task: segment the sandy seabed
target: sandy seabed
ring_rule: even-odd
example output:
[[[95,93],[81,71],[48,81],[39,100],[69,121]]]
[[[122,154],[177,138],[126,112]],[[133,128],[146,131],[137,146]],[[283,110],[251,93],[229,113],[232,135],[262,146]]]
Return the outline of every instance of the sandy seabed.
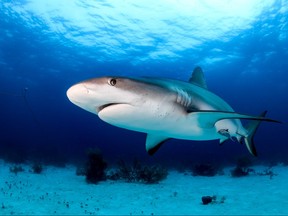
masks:
[[[280,165],[273,167],[272,171],[276,174],[272,179],[268,176],[261,176],[252,174],[246,177],[236,178],[231,177],[230,171],[233,167],[224,168],[224,175],[211,177],[192,176],[190,172],[182,173],[171,170],[167,178],[158,184],[152,184],[128,183],[120,181],[104,181],[97,184],[87,184],[84,176],[76,176],[76,167],[71,165],[64,168],[46,166],[41,174],[31,173],[29,165],[21,165],[25,170],[16,175],[10,171],[11,164],[0,161],[0,215],[113,215],[288,215],[288,167]],[[215,204],[202,205],[201,197],[206,195],[218,197]],[[255,170],[261,172],[268,167],[256,166]]]

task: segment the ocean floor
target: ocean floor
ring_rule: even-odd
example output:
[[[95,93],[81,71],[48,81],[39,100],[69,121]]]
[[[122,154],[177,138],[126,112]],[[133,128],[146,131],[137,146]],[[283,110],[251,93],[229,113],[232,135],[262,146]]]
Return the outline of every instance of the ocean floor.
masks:
[[[59,215],[63,214],[72,215],[192,215],[288,215],[288,167],[280,165],[271,168],[276,175],[271,178],[267,175],[263,176],[252,174],[246,177],[234,178],[230,175],[231,166],[224,169],[224,175],[209,177],[192,176],[190,172],[182,173],[172,170],[166,179],[157,184],[128,183],[120,181],[104,181],[97,184],[87,184],[84,176],[76,176],[76,167],[72,166],[61,168],[47,166],[40,175],[32,173],[29,165],[22,165],[24,171],[17,174],[10,172],[11,165],[0,160],[0,215]],[[204,195],[216,196],[216,203],[203,205],[201,199]],[[267,168],[263,166],[255,166],[256,172],[261,172]]]

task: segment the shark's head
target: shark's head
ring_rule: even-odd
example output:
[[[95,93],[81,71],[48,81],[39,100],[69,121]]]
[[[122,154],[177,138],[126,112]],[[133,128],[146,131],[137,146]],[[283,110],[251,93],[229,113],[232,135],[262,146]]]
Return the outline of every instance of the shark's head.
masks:
[[[71,102],[80,107],[90,112],[98,115],[103,110],[114,106],[125,105],[135,102],[137,94],[133,94],[133,87],[135,91],[136,86],[134,82],[128,79],[116,77],[104,77],[100,78],[97,78],[84,81],[74,85],[67,90],[67,96]]]

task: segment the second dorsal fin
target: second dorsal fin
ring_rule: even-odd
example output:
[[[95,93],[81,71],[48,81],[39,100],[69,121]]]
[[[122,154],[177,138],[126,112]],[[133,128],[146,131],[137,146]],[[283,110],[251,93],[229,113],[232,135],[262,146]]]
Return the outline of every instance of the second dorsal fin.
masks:
[[[189,79],[189,83],[191,83],[207,89],[207,86],[203,71],[202,71],[201,67],[198,66],[194,68],[191,78]]]

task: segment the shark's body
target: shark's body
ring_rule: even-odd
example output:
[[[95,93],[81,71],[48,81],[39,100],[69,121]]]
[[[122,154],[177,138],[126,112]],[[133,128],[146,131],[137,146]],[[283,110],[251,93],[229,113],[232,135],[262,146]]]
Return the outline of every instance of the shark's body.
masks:
[[[260,121],[275,121],[270,119],[264,118],[266,112],[258,117],[240,114],[236,113],[224,100],[208,90],[201,68],[197,67],[190,78],[189,82],[185,82],[177,80],[158,78],[142,78],[108,77],[96,78],[79,83],[73,86],[67,91],[67,95],[71,102],[80,107],[99,116],[99,118],[108,123],[125,129],[147,133],[146,144],[146,148],[149,154],[155,153],[164,141],[171,138],[190,140],[212,140],[219,139],[221,144],[228,139],[237,139],[240,143],[244,139],[248,149],[251,154],[256,155],[256,150],[253,143],[253,136],[258,127]],[[244,128],[239,119],[251,119],[256,121],[247,128]]]

